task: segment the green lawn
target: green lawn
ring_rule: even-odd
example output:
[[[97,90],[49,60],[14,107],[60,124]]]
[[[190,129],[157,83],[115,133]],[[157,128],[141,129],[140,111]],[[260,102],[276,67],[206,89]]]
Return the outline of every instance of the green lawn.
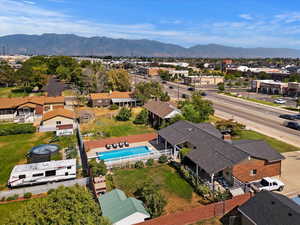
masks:
[[[35,95],[42,95],[39,93],[31,93],[25,92],[21,89],[19,89],[15,87],[7,87],[5,88],[0,88],[0,97],[23,97],[31,95],[37,96]]]
[[[103,134],[104,137],[116,137],[133,135],[153,132],[155,131],[151,128],[143,125],[136,125],[131,122],[133,121],[120,122],[122,121],[117,121],[112,118],[112,119],[105,117],[99,117],[91,124],[84,126],[82,126],[82,129],[83,133],[94,132],[92,133],[99,134]],[[93,138],[99,139],[100,135],[97,135]]]
[[[255,140],[263,140],[265,141],[271,146],[279,152],[281,153],[293,151],[300,151],[300,149],[294,146],[281,141],[276,139],[262,134],[251,130],[244,130],[239,137],[233,139],[242,140],[242,139]]]
[[[146,182],[153,183],[159,185],[161,191],[166,198],[168,203],[165,209],[166,213],[170,213],[175,212],[181,210],[186,210],[193,207],[199,206],[202,200],[200,196],[193,192],[192,186],[179,176],[175,169],[167,165],[160,165],[160,164],[149,168],[135,169],[119,169],[114,171],[113,176],[113,182],[108,182],[108,188],[112,190],[112,187],[118,188],[122,190],[129,196],[133,196],[137,189],[141,186]]]
[[[23,205],[27,203],[26,202],[30,201],[31,200],[27,200],[25,201],[13,202],[5,204],[0,204],[0,224],[2,224],[3,220],[7,218],[8,214],[17,210]]]
[[[165,191],[176,195],[179,197],[189,200],[192,198],[192,194],[193,190],[191,186],[183,179],[182,179],[174,169],[167,165],[157,165],[159,166],[149,168],[135,169],[123,169],[115,171],[113,178],[115,186],[125,191],[129,195],[133,195],[137,188],[145,182],[148,182],[157,184]]]
[[[26,134],[6,136],[1,136],[0,139],[0,190],[5,188],[8,179],[11,171],[13,167],[17,164],[26,163],[26,153],[33,147],[37,145],[47,143],[52,135],[51,133],[37,133],[33,134]],[[61,159],[61,156],[54,156],[54,159]]]

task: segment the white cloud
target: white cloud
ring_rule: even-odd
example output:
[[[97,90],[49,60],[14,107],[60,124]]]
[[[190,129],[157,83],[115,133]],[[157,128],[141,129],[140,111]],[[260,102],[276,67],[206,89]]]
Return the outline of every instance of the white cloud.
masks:
[[[24,0],[23,2],[27,4],[35,5],[36,3],[32,1],[28,1]]]
[[[239,17],[246,20],[253,20],[253,17],[251,15],[247,14],[240,14]]]
[[[209,20],[200,24],[187,24],[180,20],[160,20],[157,25],[148,23],[130,24],[113,24],[94,22],[87,20],[80,20],[66,13],[42,8],[34,4],[19,2],[12,0],[0,0],[0,35],[17,34],[29,34],[58,33],[63,34],[70,33],[88,37],[97,36],[106,36],[116,38],[140,39],[144,38],[158,40],[170,43],[175,43],[190,46],[196,44],[214,43],[235,46],[254,47],[258,46],[273,47],[291,47],[295,48],[299,46],[300,42],[298,37],[300,33],[300,24],[287,24],[288,21],[297,21],[299,13],[287,14],[282,14],[261,18],[254,15],[242,14],[239,16],[244,20],[228,21],[219,21]],[[180,29],[170,29],[160,28],[164,24],[172,24],[181,25]],[[63,2],[64,0],[47,0]]]

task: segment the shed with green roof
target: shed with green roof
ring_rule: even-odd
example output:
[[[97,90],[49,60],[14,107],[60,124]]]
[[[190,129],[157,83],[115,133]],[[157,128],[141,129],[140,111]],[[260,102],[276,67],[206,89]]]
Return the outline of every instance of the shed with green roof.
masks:
[[[146,210],[143,205],[143,202],[135,198],[129,197],[128,199],[123,191],[118,189],[111,190],[112,191],[100,196],[98,199],[102,210],[103,216],[107,217],[111,221],[113,225],[129,225],[139,223],[150,217],[149,213]]]

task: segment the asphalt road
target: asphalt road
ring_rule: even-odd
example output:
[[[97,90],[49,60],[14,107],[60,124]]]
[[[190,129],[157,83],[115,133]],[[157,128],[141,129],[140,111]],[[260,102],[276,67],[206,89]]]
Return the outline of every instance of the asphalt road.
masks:
[[[296,146],[300,147],[300,131],[294,130],[283,126],[284,120],[278,117],[281,114],[294,114],[292,113],[280,108],[272,107],[243,100],[232,97],[221,95],[212,90],[206,90],[207,96],[206,98],[214,103],[215,113],[218,116],[227,119],[233,119],[244,124],[249,128],[267,135],[281,140]],[[192,93],[187,90],[187,86],[183,85],[179,85],[171,82],[167,82],[164,86],[169,95],[174,98],[181,98],[182,94],[186,94],[190,95]],[[140,76],[134,76],[134,79],[137,83],[146,80]],[[171,85],[174,88],[170,88]]]

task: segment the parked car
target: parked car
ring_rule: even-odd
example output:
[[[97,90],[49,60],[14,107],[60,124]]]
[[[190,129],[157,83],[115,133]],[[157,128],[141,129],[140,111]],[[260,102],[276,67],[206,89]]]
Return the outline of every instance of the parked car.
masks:
[[[195,88],[191,87],[190,87],[186,90],[191,91],[195,91]]]
[[[294,120],[298,119],[297,115],[285,114],[283,114],[278,117],[289,120]]]
[[[182,94],[182,98],[188,98],[187,94]]]
[[[287,101],[283,99],[276,99],[275,98],[274,103],[279,104],[285,104]]]
[[[266,177],[267,178],[263,178],[261,181],[252,183],[250,185],[251,188],[258,192],[261,191],[281,191],[283,190],[285,185],[284,184],[283,182],[279,180],[274,178]]]
[[[300,130],[300,124],[297,122],[292,122],[286,121],[284,124],[286,127],[297,130]]]
[[[297,114],[296,116],[295,114],[295,118],[298,120],[300,120],[300,114]]]
[[[170,90],[171,89],[175,88],[173,86],[169,86]]]

